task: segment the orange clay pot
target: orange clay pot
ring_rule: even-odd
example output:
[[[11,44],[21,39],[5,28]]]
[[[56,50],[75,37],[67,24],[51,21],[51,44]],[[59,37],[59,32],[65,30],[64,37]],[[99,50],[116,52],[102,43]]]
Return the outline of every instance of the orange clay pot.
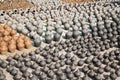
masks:
[[[4,29],[1,25],[0,27],[0,33],[3,33],[4,31]]]
[[[24,41],[30,40],[26,35],[24,38]]]
[[[19,50],[23,50],[25,46],[24,43],[20,42],[17,44],[17,46]]]
[[[6,36],[3,38],[5,42],[7,42],[11,39],[7,36]]]
[[[5,30],[10,31],[13,29],[11,28],[9,28],[11,27],[7,24],[6,24],[3,26]]]
[[[0,52],[3,54],[7,52],[8,50],[7,46],[1,46],[0,48]]]
[[[19,38],[24,39],[25,37],[22,33],[21,35],[20,33]]]
[[[10,44],[9,43],[8,48],[10,52],[14,52],[16,49],[16,44]]]
[[[2,36],[1,38],[0,36],[0,42],[4,41],[3,40]]]
[[[0,46],[7,46],[7,43],[4,41],[3,40],[0,44]]]
[[[18,38],[17,41],[17,43],[21,42],[24,43],[24,40],[20,38]]]
[[[10,31],[11,36],[16,35],[17,31],[16,33],[16,30],[11,30],[11,33]]]
[[[4,30],[6,30],[10,32],[11,32],[12,29],[9,27]]]
[[[13,34],[12,39],[17,40],[18,38],[18,36],[14,35]]]
[[[6,30],[3,32],[4,37],[5,36],[11,35],[10,34],[10,32]]]
[[[13,39],[9,41],[8,44],[15,44],[16,46],[16,40]]]
[[[30,40],[26,40],[28,41],[25,41],[25,46],[26,48],[30,48],[32,45]]]
[[[4,29],[6,29],[10,28],[8,24],[4,24],[3,28],[4,26]]]
[[[10,40],[13,38],[11,36],[7,36],[9,37],[9,41]]]
[[[0,37],[4,36],[2,35],[4,34],[0,33]]]

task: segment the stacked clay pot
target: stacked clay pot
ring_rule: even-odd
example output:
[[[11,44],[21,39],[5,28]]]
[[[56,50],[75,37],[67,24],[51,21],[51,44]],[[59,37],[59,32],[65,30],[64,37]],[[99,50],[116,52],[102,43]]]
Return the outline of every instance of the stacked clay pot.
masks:
[[[11,28],[10,27],[9,25],[5,24],[4,25],[0,25],[0,43],[1,41],[0,46],[0,53],[5,53],[9,51],[10,52],[14,52],[16,49],[21,50],[25,48],[28,48],[32,45],[30,39],[24,35],[22,34],[17,34],[16,30],[15,30]]]

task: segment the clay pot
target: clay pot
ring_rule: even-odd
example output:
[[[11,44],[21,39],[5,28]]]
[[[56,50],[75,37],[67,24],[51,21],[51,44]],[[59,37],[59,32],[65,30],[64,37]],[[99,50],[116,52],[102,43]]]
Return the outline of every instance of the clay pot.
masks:
[[[7,69],[7,64],[4,60],[1,65],[1,67],[5,69],[6,67]]]
[[[4,27],[4,29],[6,29],[10,28],[8,24],[6,24],[2,27]]]
[[[39,47],[41,43],[41,40],[38,38],[34,40],[34,43],[36,47]]]
[[[14,35],[13,34],[12,39],[14,39],[16,41],[18,38],[18,36]]]
[[[23,29],[22,32],[25,36],[26,35],[29,33],[28,29]]]
[[[47,80],[47,75],[44,73],[43,72],[40,76],[40,79],[43,80]]]
[[[63,73],[60,77],[60,80],[66,80],[67,79],[65,75]]]
[[[73,38],[78,38],[79,34],[79,32],[77,31],[73,31]]]
[[[11,66],[7,67],[6,71],[9,72],[10,72],[14,69],[12,68],[14,67]]]
[[[3,34],[5,36],[9,36],[10,34],[10,32],[6,30],[5,30]]]
[[[40,66],[36,63],[33,63],[31,66],[31,68],[36,69]]]
[[[25,46],[23,42],[19,42],[18,44],[17,42],[17,46],[19,50],[23,50]]]
[[[7,59],[8,63],[9,62],[13,59],[11,56],[8,56]]]
[[[7,36],[6,36],[3,38],[5,42],[7,42],[11,39]]]
[[[20,68],[21,73],[22,72],[26,72],[27,71],[27,67],[23,66]]]
[[[2,47],[3,46],[7,46],[7,43],[5,41],[1,41],[0,46]]]
[[[1,74],[0,79],[2,80],[6,80],[6,76],[3,74]]]
[[[22,79],[22,75],[18,74],[13,77],[15,78],[13,79],[18,80]]]
[[[0,27],[0,33],[3,33],[4,31],[4,29],[1,25]]]
[[[112,79],[112,80],[116,80],[117,76],[115,73],[111,73],[110,76]]]
[[[81,59],[78,63],[78,66],[82,66],[84,63],[83,59],[82,61]]]
[[[82,69],[83,72],[86,73],[90,70],[89,69],[87,66],[84,66]]]
[[[20,33],[19,38],[24,39],[25,37],[22,33],[21,35]]]
[[[24,41],[26,41],[30,40],[26,35],[24,38]]]
[[[45,40],[46,38],[46,43],[48,43],[48,44],[52,42],[52,37],[49,35],[47,36],[46,36]]]
[[[8,44],[16,44],[16,41],[13,39],[9,41]]]
[[[5,46],[1,46],[0,48],[0,52],[3,54],[5,54],[8,50],[7,46],[3,45]]]
[[[24,43],[24,39],[23,39],[19,37],[17,40],[17,43],[21,43],[19,42]]]
[[[26,48],[30,48],[32,45],[30,40],[26,40],[28,41],[25,41],[25,46]]]
[[[11,73],[14,77],[18,72],[17,70],[13,69],[11,72]]]
[[[31,73],[30,75],[30,72],[27,71],[23,73],[23,77],[26,78],[30,77]]]
[[[9,43],[8,48],[10,52],[14,52],[16,49],[16,44],[10,44]]]
[[[17,31],[16,33],[16,30],[13,30],[10,32],[11,36],[16,35]]]
[[[65,27],[66,30],[69,30],[70,26],[70,24],[69,23],[65,23],[64,27]]]
[[[3,35],[4,34],[0,33],[0,37],[3,37]]]
[[[71,71],[70,67],[67,66],[65,70],[66,73],[70,73]]]
[[[54,40],[57,41],[59,41],[61,36],[60,34],[56,33],[54,36]]]

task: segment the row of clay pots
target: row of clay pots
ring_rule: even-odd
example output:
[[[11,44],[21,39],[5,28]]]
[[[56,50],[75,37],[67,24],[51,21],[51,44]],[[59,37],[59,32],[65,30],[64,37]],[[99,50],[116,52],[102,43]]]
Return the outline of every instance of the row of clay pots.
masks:
[[[35,11],[37,13],[34,15],[33,13],[32,15],[29,15],[29,13],[25,13],[27,15],[28,14],[28,17],[31,17],[31,18],[28,18],[29,19],[25,18],[25,19],[23,18],[23,19],[19,19],[19,18],[21,18],[21,16],[15,16],[18,17],[16,19],[18,18],[18,20],[20,20],[23,21],[27,19],[28,20],[27,23],[29,23],[29,20],[30,20],[30,25],[28,26],[27,24],[29,30],[26,29],[25,27],[24,29],[20,29],[21,28],[21,26],[18,26],[18,27],[20,27],[20,28],[17,28],[20,29],[20,31],[26,30],[23,33],[24,33],[26,34],[29,33],[29,30],[31,31],[31,30],[33,31],[37,28],[34,29],[35,26],[42,21],[41,19],[36,21],[36,22],[34,18],[35,16],[37,18],[39,17],[42,18],[45,15],[47,16],[47,14],[44,12],[44,14],[42,14],[40,13],[42,16],[39,16],[37,12],[36,8],[34,8],[30,10],[30,9],[26,9],[25,11],[24,10],[21,11],[26,12],[26,10],[28,10],[28,11]],[[60,25],[61,24],[61,21],[59,21],[60,19],[58,18],[58,21],[56,21],[58,25],[59,24]],[[72,25],[74,22],[77,22],[77,25],[79,22],[76,20],[77,18],[75,19],[75,21],[73,21],[73,22],[72,21],[69,21],[72,22]],[[95,14],[99,18],[100,21],[102,18],[99,18],[101,15],[99,15],[97,13]],[[12,20],[12,18],[10,18],[10,17],[15,14],[11,14],[9,18],[10,18],[10,22]],[[13,21],[13,25],[14,25],[13,28],[15,28],[15,25],[17,26],[16,24],[14,24],[14,21]],[[89,6],[87,4],[83,5],[83,6]],[[104,8],[104,5],[102,5],[103,7],[104,11],[106,8]],[[93,12],[91,12],[92,15],[91,16],[95,16],[93,15]],[[88,13],[84,13],[84,14],[88,15]],[[68,17],[64,13],[65,17]],[[33,25],[31,25],[32,23],[35,23]],[[66,28],[67,29],[68,26],[65,26]],[[75,12],[79,14],[79,12]],[[77,17],[76,15],[72,15]],[[24,22],[23,23],[22,22],[20,22],[21,23],[24,24]],[[94,2],[94,4],[97,7]],[[54,8],[56,5],[54,5]],[[68,6],[68,5],[65,5],[65,6]],[[10,14],[12,11],[10,11]],[[82,16],[82,19],[83,19],[83,16]],[[47,24],[49,25],[49,22]],[[32,26],[32,27],[29,27],[29,26]],[[62,6],[61,4],[60,6]],[[75,7],[75,5],[73,5]],[[102,13],[104,12],[102,11]],[[32,12],[30,12],[31,14]],[[109,13],[108,11],[107,13]],[[116,13],[115,15],[117,15]],[[37,15],[37,17],[35,15]],[[31,18],[33,18],[32,20]],[[92,18],[91,20],[93,20]],[[80,6],[77,6],[80,7]],[[50,11],[49,11],[50,14]],[[69,12],[72,13],[72,12]],[[73,17],[72,18],[74,19]],[[71,23],[68,23],[71,24]],[[42,24],[39,24],[42,25]],[[54,3],[54,1],[53,2]],[[65,9],[66,10],[66,8]],[[57,16],[57,17],[59,17]],[[115,18],[117,18],[115,17]],[[17,23],[15,22],[15,23]],[[96,3],[97,4],[97,3]],[[80,4],[79,5],[80,5]],[[111,4],[112,5],[112,4]],[[82,5],[81,5],[82,6]],[[115,6],[114,6],[115,7]],[[86,7],[85,7],[86,8]],[[38,8],[37,8],[38,9]],[[64,11],[64,10],[63,10]],[[13,11],[14,12],[14,11]],[[19,11],[18,11],[19,12]],[[61,12],[61,11],[60,11]],[[114,12],[114,11],[113,11]],[[16,15],[16,14],[15,15]],[[25,15],[24,15],[25,16]],[[107,15],[106,15],[107,16]],[[24,19],[24,20],[23,20]],[[48,19],[49,20],[49,19]],[[19,21],[18,21],[19,22]],[[81,23],[81,22],[80,22]],[[11,24],[12,25],[12,24]],[[36,25],[35,24],[36,24]],[[66,24],[65,24],[66,25]],[[78,26],[79,27],[79,26]],[[19,31],[19,30],[18,30]],[[37,32],[37,31],[36,32]]]
[[[6,23],[5,25],[2,25],[0,26],[1,30],[0,34],[1,32],[0,40],[1,44],[0,42],[0,52],[2,53],[10,51],[10,52],[14,52],[16,49],[21,50],[25,48],[28,48],[32,46],[30,39],[22,34],[17,35],[17,32],[9,27]],[[3,28],[5,30],[2,31]]]
[[[16,80],[23,79],[21,78],[28,79],[38,80],[39,79],[44,80],[48,79],[57,80],[67,80],[65,79],[74,80],[103,80],[108,80],[106,79],[114,80],[118,77],[120,76],[120,72],[119,66],[120,66],[119,62],[120,58],[119,52],[120,54],[120,49],[113,50],[109,52],[103,54],[99,53],[103,50],[99,50],[96,48],[95,48],[96,50],[97,51],[91,50],[89,50],[93,48],[91,47],[97,47],[96,44],[100,44],[101,46],[98,47],[102,48],[106,44],[110,44],[109,40],[103,41],[99,38],[93,37],[89,35],[88,37],[81,37],[81,39],[71,39],[63,41],[56,43],[52,43],[44,47],[45,48],[40,47],[33,51],[28,54],[26,53],[21,54],[23,55],[16,55],[12,57],[10,56],[4,61],[0,60],[0,65],[2,69],[6,69],[7,72]],[[71,51],[67,52],[66,49],[71,49]],[[66,51],[64,53],[60,52],[62,51]],[[33,72],[29,72],[30,69]]]

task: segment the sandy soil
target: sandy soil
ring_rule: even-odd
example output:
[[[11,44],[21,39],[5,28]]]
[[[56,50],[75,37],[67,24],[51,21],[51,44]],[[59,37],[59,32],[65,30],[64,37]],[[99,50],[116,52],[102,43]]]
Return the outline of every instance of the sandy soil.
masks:
[[[25,0],[11,0],[11,2],[8,0],[3,1],[5,2],[0,3],[0,10],[4,10],[13,9],[26,8],[35,6],[31,3],[29,2],[28,2]]]
[[[71,2],[73,3],[78,2],[76,3],[81,2],[85,2],[94,1],[96,0],[61,0],[64,2],[72,3]]]

